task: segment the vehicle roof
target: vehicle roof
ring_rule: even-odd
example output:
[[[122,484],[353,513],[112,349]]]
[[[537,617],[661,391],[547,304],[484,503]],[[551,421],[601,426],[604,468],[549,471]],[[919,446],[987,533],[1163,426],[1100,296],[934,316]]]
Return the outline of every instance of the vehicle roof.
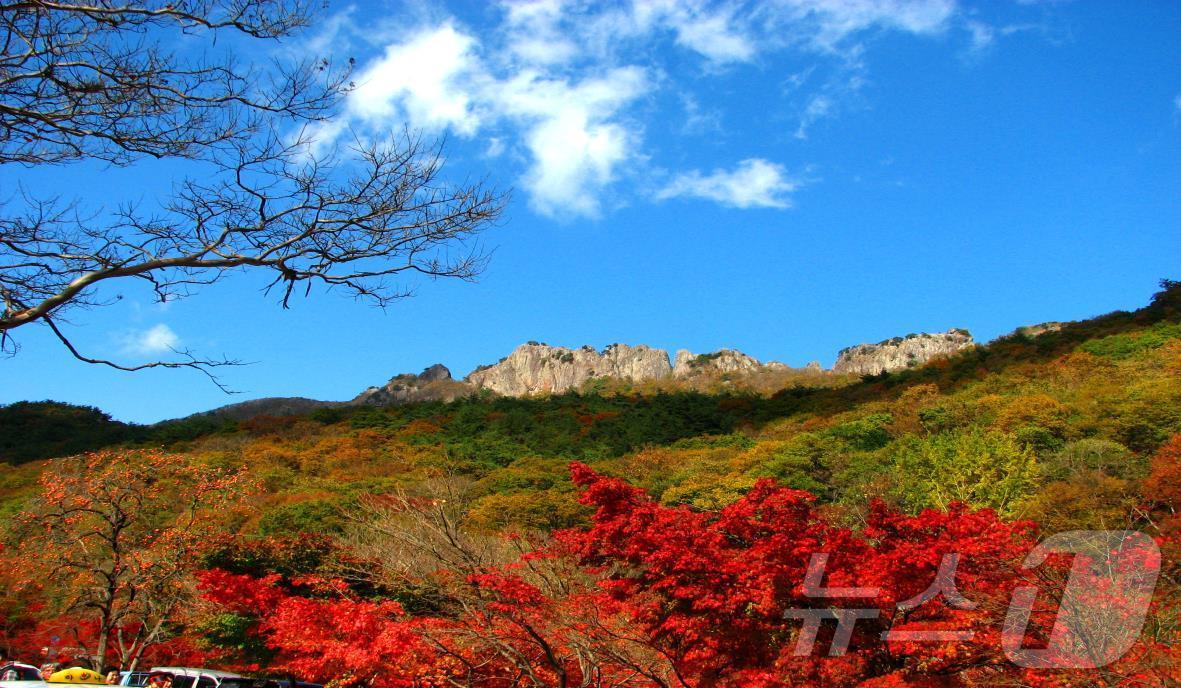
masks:
[[[188,667],[173,667],[161,666],[151,668],[151,672],[165,672],[187,676],[201,674],[211,676],[217,678],[242,678],[242,676],[235,673],[211,669]]]

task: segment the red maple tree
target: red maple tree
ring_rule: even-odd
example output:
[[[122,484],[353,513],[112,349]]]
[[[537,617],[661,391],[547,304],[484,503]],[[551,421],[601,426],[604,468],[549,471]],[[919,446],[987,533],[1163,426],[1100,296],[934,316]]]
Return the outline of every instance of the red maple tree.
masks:
[[[716,513],[660,504],[639,489],[575,463],[571,472],[593,514],[589,527],[560,532],[513,563],[439,572],[448,601],[430,614],[410,614],[397,602],[365,595],[342,581],[312,576],[254,576],[217,570],[204,573],[201,584],[207,599],[258,620],[254,632],[275,650],[275,666],[310,678],[383,688],[573,686],[612,688],[777,688],[815,686],[882,688],[954,686],[1080,686],[1100,675],[1094,672],[1023,669],[1007,660],[1000,641],[1005,614],[1017,586],[1062,582],[1071,557],[1052,557],[1041,577],[1030,576],[1021,563],[1036,543],[1037,531],[1029,522],[1006,522],[991,511],[964,507],[907,515],[875,501],[855,529],[833,510],[818,506],[810,494],[761,480],[742,498]],[[1177,677],[1168,644],[1147,638],[1102,675],[1103,685],[1166,686]],[[1046,642],[1056,613],[1053,594],[1040,595],[1025,640],[1030,646]],[[837,634],[834,614],[871,609],[855,622],[843,652],[830,652]],[[817,631],[815,646],[803,653],[801,612],[829,615]],[[951,578],[939,578],[950,556],[955,565]],[[1176,461],[1153,474],[1166,482]],[[923,597],[941,579],[943,594]],[[819,569],[815,554],[827,555]]]

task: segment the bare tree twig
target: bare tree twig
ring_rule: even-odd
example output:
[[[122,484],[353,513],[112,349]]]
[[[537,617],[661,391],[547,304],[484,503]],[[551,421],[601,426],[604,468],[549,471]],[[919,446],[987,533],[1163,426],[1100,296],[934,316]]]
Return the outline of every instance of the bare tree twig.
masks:
[[[355,136],[350,147],[314,141],[309,126],[330,117],[348,88],[348,68],[337,70],[322,58],[266,65],[239,65],[230,51],[210,48],[189,61],[162,47],[170,32],[192,33],[209,40],[224,32],[257,39],[280,39],[309,24],[312,16],[303,0],[191,0],[135,2],[0,1],[0,30],[5,34],[0,60],[0,165],[38,166],[90,160],[126,165],[144,157],[187,159],[199,167],[199,174],[177,183],[171,195],[154,207],[126,206],[84,214],[76,202],[20,194],[0,201],[0,351],[12,356],[20,349],[13,332],[32,323],[46,325],[77,360],[129,371],[157,368],[193,368],[203,372],[225,390],[211,370],[238,361],[204,359],[180,350],[180,360],[128,365],[80,354],[62,328],[63,314],[72,309],[102,307],[104,285],[128,278],[146,283],[160,303],[186,297],[238,270],[268,271],[271,277],[265,291],[287,308],[292,298],[319,285],[384,307],[411,294],[413,278],[472,280],[484,270],[489,255],[477,236],[498,222],[507,198],[481,182],[448,185],[441,177],[441,144],[426,144],[410,131],[386,143],[363,143]]]

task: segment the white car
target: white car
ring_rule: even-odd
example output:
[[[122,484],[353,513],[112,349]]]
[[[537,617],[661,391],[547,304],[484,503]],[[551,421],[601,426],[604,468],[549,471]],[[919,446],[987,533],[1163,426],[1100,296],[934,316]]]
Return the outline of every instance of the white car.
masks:
[[[180,667],[154,667],[148,672],[136,672],[125,675],[123,685],[132,686],[141,686],[146,683],[151,674],[162,673],[171,674],[173,678],[172,682],[173,688],[218,688],[224,679],[239,679],[244,677],[234,673],[202,668]]]
[[[13,662],[0,666],[0,688],[44,688],[47,684],[42,680],[39,667]]]

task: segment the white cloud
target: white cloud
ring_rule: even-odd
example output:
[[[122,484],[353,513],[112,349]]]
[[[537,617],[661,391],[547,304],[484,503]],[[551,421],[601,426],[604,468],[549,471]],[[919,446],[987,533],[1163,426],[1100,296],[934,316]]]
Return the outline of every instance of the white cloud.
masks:
[[[494,158],[501,156],[505,151],[505,143],[502,138],[493,136],[488,138],[487,146],[484,152],[485,157]]]
[[[1176,111],[1181,112],[1181,94],[1179,94],[1173,99],[1173,104]]]
[[[899,30],[917,34],[934,34],[942,32],[957,9],[955,0],[782,0],[779,6],[786,11],[778,19],[781,23],[794,24],[796,33],[810,33],[813,44],[832,50],[853,35],[875,27]]]
[[[783,166],[758,158],[742,160],[733,171],[715,170],[707,175],[697,171],[680,175],[656,194],[657,199],[688,197],[710,200],[726,206],[738,208],[786,208],[791,206],[789,194],[798,188],[799,183],[790,178]]]
[[[458,31],[449,23],[419,34],[410,41],[388,46],[382,57],[362,70],[355,78],[356,87],[347,100],[351,115],[373,123],[384,123],[390,120],[404,118],[418,126],[434,129],[452,128],[464,135],[472,135],[479,126],[479,118],[473,110],[472,97],[461,81],[471,76],[478,63],[474,53],[475,39]]]
[[[527,65],[559,65],[568,62],[579,54],[580,48],[560,26],[566,11],[564,0],[528,0],[506,4],[505,31],[507,35],[506,45],[510,54]]]
[[[125,337],[124,348],[130,353],[142,355],[152,355],[165,353],[177,350],[181,347],[181,341],[178,335],[165,324],[159,324],[145,330],[129,334]]]
[[[807,139],[807,129],[818,120],[831,114],[834,108],[834,99],[827,95],[821,94],[815,96],[810,99],[801,116],[799,125],[794,135],[796,139]]]
[[[707,109],[702,107],[698,100],[690,94],[681,94],[681,100],[684,110],[685,120],[680,132],[686,135],[699,135],[711,132],[721,132],[723,127],[721,111],[713,107]]]
[[[807,75],[819,64],[828,77],[812,82],[801,77],[792,94],[800,118],[795,137],[805,139],[814,122],[846,110],[866,80],[861,34],[872,31],[897,31],[926,36],[944,31],[958,11],[954,0],[719,0],[640,0],[608,5],[570,0],[505,0],[498,5],[499,19],[476,31],[438,9],[417,15],[418,30],[392,37],[387,31],[360,26],[355,13],[346,15],[324,34],[338,40],[358,39],[379,47],[377,56],[359,67],[344,117],[316,126],[315,152],[353,128],[362,136],[373,136],[406,126],[480,139],[485,155],[515,162],[523,153],[525,160],[519,181],[535,211],[554,216],[596,216],[605,197],[622,178],[641,176],[646,158],[642,104],[658,102],[654,94],[672,80],[658,45],[674,45],[696,64],[703,79],[737,69],[775,51],[792,51],[812,61],[797,73]],[[736,189],[723,202],[740,207],[784,207],[792,185],[776,165],[752,158],[732,173],[756,184],[748,196]],[[692,103],[684,134],[719,126],[720,114]],[[714,198],[695,191],[692,182],[716,179],[695,173],[679,178],[683,194]],[[338,39],[347,30],[356,35]]]
[[[611,51],[627,41],[639,41],[649,44],[662,34],[671,34],[676,44],[718,64],[751,61],[758,51],[756,31],[750,26],[749,15],[759,8],[758,4],[744,8],[741,3],[725,3],[712,8],[700,0],[634,0],[628,7],[609,9],[596,15],[576,17],[567,27],[583,35],[584,43],[591,52]]]
[[[637,66],[613,69],[601,76],[581,79],[547,78],[545,66],[561,57],[562,49],[549,54],[510,41],[515,59],[544,64],[533,67],[506,68],[480,59],[478,40],[447,23],[425,30],[408,41],[387,46],[382,57],[361,71],[348,101],[348,116],[378,129],[402,122],[430,129],[452,129],[467,137],[497,127],[515,129],[531,159],[521,181],[536,211],[553,216],[596,215],[601,191],[615,179],[617,166],[630,159],[639,134],[617,120],[621,110],[646,91],[646,72]],[[512,28],[545,26],[557,3],[537,2],[516,6],[509,12]],[[344,133],[346,123],[337,120],[317,130],[318,146]],[[507,148],[503,137],[491,132],[486,143],[486,155],[498,156]],[[507,74],[500,78],[493,73],[498,67]]]
[[[964,53],[966,58],[976,58],[988,52],[1001,41],[1019,34],[1033,32],[1040,33],[1054,41],[1050,36],[1052,29],[1045,25],[1037,23],[1023,23],[999,25],[995,26],[975,19],[965,19],[962,24],[968,35],[970,41]]]
[[[671,13],[669,20],[677,35],[677,43],[698,53],[719,64],[730,62],[744,62],[752,59],[756,51],[753,38],[743,32],[734,25],[734,17],[728,12],[723,11],[711,14],[699,14],[683,11]]]
[[[535,73],[525,73],[500,87],[497,102],[504,113],[521,121],[525,130],[525,143],[532,155],[532,162],[522,181],[529,191],[533,207],[540,212],[553,216],[573,214],[591,216],[598,214],[599,192],[613,180],[617,166],[629,159],[638,135],[619,123],[612,121],[623,107],[642,94],[646,87],[645,73],[637,67],[614,69],[602,78],[588,79],[572,85],[562,80],[542,79]]]
[[[352,18],[356,10],[355,6],[348,6],[340,11],[326,17],[317,24],[317,28],[306,36],[293,49],[316,58],[323,57],[334,52],[340,53],[341,48],[349,48],[351,43],[350,36],[358,30]]]
[[[978,53],[986,50],[995,42],[995,30],[989,25],[983,22],[972,20],[965,23],[965,25],[972,39],[968,50],[972,53]]]

